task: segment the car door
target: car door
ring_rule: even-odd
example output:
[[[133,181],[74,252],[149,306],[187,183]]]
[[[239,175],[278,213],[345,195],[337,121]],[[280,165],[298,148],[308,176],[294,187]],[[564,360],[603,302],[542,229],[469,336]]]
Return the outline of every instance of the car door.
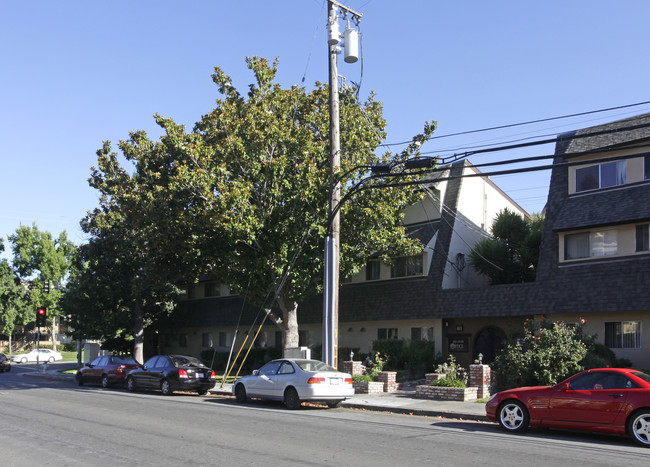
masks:
[[[257,376],[252,381],[250,386],[252,390],[248,391],[252,397],[261,397],[272,398],[274,393],[274,386],[276,382],[277,373],[282,361],[271,361],[258,370]]]
[[[589,372],[575,378],[559,388],[550,398],[550,412],[555,421],[568,422],[576,424],[613,424],[625,403],[629,389],[636,386],[629,378],[619,373],[608,371]]]
[[[107,357],[98,357],[91,362],[88,367],[83,373],[83,377],[85,381],[92,383],[96,383],[100,380],[102,372],[102,364],[106,361]]]
[[[155,374],[157,362],[160,357],[158,356],[154,356],[145,363],[142,371],[134,373],[137,385],[143,388],[152,388],[152,383],[153,376],[154,372]]]

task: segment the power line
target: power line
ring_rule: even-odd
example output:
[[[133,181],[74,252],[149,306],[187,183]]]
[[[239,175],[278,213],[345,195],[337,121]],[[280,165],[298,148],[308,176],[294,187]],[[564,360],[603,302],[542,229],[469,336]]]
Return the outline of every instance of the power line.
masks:
[[[571,114],[528,121],[485,128],[465,131],[432,137],[428,140],[433,140],[476,133],[508,128],[556,120],[581,116],[633,107],[643,105],[650,104],[650,101],[645,101],[637,103],[607,108]],[[385,143],[384,146],[393,146],[413,143],[412,141],[408,141],[395,143]]]

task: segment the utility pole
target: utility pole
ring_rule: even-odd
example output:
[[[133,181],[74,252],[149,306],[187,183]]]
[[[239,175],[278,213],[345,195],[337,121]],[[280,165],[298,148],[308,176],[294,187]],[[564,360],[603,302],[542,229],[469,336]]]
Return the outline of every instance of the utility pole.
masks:
[[[341,153],[340,146],[338,77],[337,56],[340,52],[339,44],[338,9],[342,10],[346,18],[349,13],[359,22],[361,15],[333,0],[329,0],[328,5],[328,31],[329,85],[330,137],[329,215],[331,219],[325,240],[323,318],[323,334],[322,357],[324,362],[336,368],[338,364],[338,329],[340,225],[341,182],[339,178]],[[346,62],[351,63],[356,63],[357,41],[356,31],[349,29],[349,22],[345,32]]]

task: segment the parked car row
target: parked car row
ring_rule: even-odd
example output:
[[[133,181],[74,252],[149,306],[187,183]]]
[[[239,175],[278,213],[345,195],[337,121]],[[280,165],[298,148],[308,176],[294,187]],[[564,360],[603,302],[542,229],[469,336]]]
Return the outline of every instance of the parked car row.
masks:
[[[179,355],[157,355],[146,361],[144,365],[140,364],[130,356],[103,356],[97,358],[78,370],[75,376],[77,383],[81,385],[88,383],[100,384],[106,388],[113,385],[121,385],[130,391],[145,390],[159,390],[165,395],[170,395],[177,391],[194,391],[201,395],[206,394],[214,385],[216,381],[216,373],[194,357]]]
[[[233,385],[233,394],[238,402],[243,403],[252,398],[283,401],[288,409],[296,409],[305,401],[325,402],[329,407],[338,407],[341,402],[355,394],[350,373],[341,372],[318,360],[300,359],[278,359],[268,363],[251,375],[237,379]],[[159,355],[151,358],[142,366],[130,356],[103,356],[95,359],[77,371],[76,380],[80,386],[88,383],[99,384],[105,388],[114,385],[121,385],[130,391],[145,390],[159,390],[165,395],[170,395],[177,391],[192,391],[204,396],[216,383],[216,373],[194,357],[179,355]]]

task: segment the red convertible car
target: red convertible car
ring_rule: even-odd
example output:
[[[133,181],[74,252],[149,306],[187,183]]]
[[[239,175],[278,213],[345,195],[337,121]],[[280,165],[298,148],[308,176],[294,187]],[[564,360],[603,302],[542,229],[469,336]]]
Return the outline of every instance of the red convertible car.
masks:
[[[494,394],[486,404],[486,416],[493,421],[497,421],[502,428],[513,433],[523,432],[529,426],[537,426],[598,432],[631,436],[636,443],[645,447],[650,447],[650,375],[632,369],[604,368],[584,371],[554,386],[527,387],[508,390]]]

